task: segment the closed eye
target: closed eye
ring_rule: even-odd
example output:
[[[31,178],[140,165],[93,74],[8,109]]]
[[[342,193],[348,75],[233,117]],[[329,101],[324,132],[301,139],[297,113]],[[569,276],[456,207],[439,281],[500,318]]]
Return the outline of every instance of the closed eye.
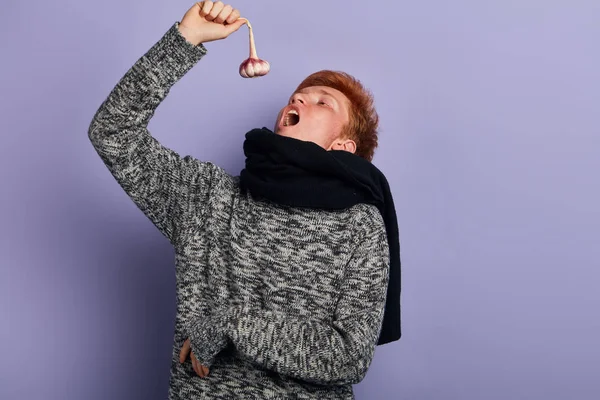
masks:
[[[323,105],[327,106],[328,104],[323,101],[319,101],[318,103],[319,105]]]

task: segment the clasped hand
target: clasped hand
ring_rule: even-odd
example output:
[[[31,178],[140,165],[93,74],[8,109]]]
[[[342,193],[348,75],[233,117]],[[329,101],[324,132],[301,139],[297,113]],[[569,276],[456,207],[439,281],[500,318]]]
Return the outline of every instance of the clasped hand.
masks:
[[[180,362],[183,364],[190,355],[194,371],[201,377],[206,377],[210,369],[218,354],[227,347],[229,340],[226,334],[227,328],[227,312],[223,309],[215,309],[213,312],[206,310],[191,318],[183,329],[184,329],[188,337],[184,343],[180,352]]]
[[[197,375],[201,377],[206,377],[209,372],[209,368],[201,364],[194,354],[191,350],[191,342],[189,338],[184,342],[180,352],[180,357],[179,359],[180,363],[184,363],[188,357],[190,355],[193,368]]]

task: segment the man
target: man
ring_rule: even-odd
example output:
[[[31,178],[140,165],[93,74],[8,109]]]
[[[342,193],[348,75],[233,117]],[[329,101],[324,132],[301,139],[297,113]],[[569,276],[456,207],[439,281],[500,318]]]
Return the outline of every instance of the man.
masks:
[[[96,113],[89,129],[90,140],[111,173],[140,209],[171,242],[176,251],[177,309],[169,399],[354,399],[352,385],[361,381],[369,368],[376,346],[400,338],[399,307],[400,284],[398,239],[394,208],[385,177],[370,163],[377,140],[377,117],[370,95],[351,76],[327,70],[311,75],[302,83],[277,118],[275,133],[265,128],[247,132],[245,142],[246,168],[235,178],[214,164],[178,154],[157,142],[146,129],[150,119],[173,85],[207,53],[203,43],[224,39],[242,26],[239,12],[230,6],[209,2],[196,3],[122,78]]]

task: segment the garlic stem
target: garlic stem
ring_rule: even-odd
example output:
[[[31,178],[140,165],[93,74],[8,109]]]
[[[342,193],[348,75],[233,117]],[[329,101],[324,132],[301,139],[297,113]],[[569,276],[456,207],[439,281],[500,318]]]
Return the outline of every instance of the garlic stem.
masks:
[[[252,27],[248,19],[244,18],[239,19],[244,20],[249,30],[249,38],[250,58],[253,58],[258,59],[255,44]]]

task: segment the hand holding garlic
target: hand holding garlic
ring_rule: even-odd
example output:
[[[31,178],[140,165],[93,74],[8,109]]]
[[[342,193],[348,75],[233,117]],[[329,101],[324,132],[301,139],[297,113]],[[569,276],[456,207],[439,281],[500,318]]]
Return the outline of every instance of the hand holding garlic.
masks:
[[[239,29],[243,24],[247,25],[249,30],[250,52],[250,57],[240,64],[239,72],[242,77],[247,78],[252,78],[266,75],[270,71],[270,66],[267,61],[259,59],[256,52],[252,27],[247,18],[240,18],[240,12],[229,5],[226,5],[221,1],[214,2],[210,1],[201,1],[196,3],[186,13],[179,24],[178,29],[187,41],[195,45],[199,44],[223,39]]]
[[[240,12],[229,5],[226,5],[222,2],[202,1],[194,4],[185,14],[178,26],[179,30],[187,41],[196,46],[200,44],[224,39],[240,28],[246,22],[240,18]]]
[[[239,72],[242,77],[247,78],[254,78],[266,75],[270,70],[270,64],[265,60],[259,59],[257,55],[252,28],[252,27],[248,20],[244,18],[239,19],[244,20],[248,27],[249,31],[249,42],[250,54],[249,58],[242,62],[239,68]]]

